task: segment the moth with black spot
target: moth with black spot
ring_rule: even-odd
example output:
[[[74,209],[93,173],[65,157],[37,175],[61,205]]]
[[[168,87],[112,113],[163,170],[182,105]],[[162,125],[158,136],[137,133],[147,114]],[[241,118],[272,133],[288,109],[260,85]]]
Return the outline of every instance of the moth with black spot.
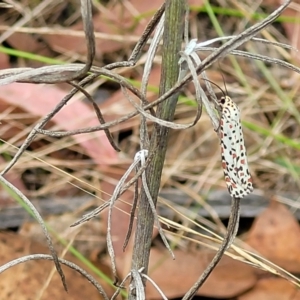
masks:
[[[220,99],[219,104],[221,114],[219,130],[218,130],[221,143],[222,166],[224,173],[226,185],[231,196],[237,198],[242,198],[249,194],[253,191],[252,180],[249,170],[246,153],[240,117],[240,111],[238,107],[229,96],[225,95]]]

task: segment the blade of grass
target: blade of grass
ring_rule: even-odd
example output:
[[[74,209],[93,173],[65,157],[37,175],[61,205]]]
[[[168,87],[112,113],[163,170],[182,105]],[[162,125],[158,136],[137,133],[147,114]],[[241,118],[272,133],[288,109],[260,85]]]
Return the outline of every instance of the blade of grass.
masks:
[[[285,105],[281,108],[281,112],[283,113],[287,111],[296,118],[297,121],[300,125],[300,114],[298,110],[295,106],[292,99],[283,91],[278,83],[278,82],[274,77],[271,72],[262,61],[255,60],[255,63],[266,79],[275,92],[281,100]],[[275,120],[274,118],[273,126],[278,123],[283,114],[279,114]],[[249,46],[249,47],[254,54],[254,50],[253,48]]]
[[[209,11],[210,10],[212,10],[214,14],[218,14],[219,15],[237,17],[242,19],[245,18],[246,16],[242,11],[234,9],[221,7],[210,5]],[[300,17],[281,16],[276,20],[276,22],[284,23],[288,23],[299,24],[300,22]],[[253,20],[260,20],[265,18],[269,15],[267,14],[254,12],[250,14],[250,19]],[[191,11],[200,12],[204,12],[208,13],[208,8],[205,6],[197,6],[193,5],[191,6],[190,7]],[[248,13],[247,17],[249,17]]]
[[[293,178],[297,181],[299,181],[300,170],[300,166],[299,165],[295,165],[295,163],[291,161],[289,157],[279,157],[275,159],[275,162],[282,167],[286,168],[289,173],[290,174],[291,174]]]
[[[248,81],[246,78],[235,57],[229,56],[228,56],[234,68],[237,75],[236,74],[236,78],[238,78],[247,91],[248,94],[252,93],[252,89],[250,85],[249,86]],[[209,2],[210,1],[205,0],[204,5],[206,9],[212,23],[216,31],[219,36],[224,36],[224,33],[220,24],[214,13],[214,12]]]
[[[256,124],[250,122],[244,121],[242,121],[243,126],[260,134],[267,137],[271,136],[276,140],[281,143],[289,146],[295,149],[296,149],[300,150],[300,141],[296,141],[285,136],[281,134],[274,134],[272,130],[264,128]]]
[[[67,63],[63,61],[39,55],[37,55],[33,53],[13,49],[2,46],[0,46],[0,52],[13,56],[23,58],[41,62],[48,64],[59,64],[59,65]]]

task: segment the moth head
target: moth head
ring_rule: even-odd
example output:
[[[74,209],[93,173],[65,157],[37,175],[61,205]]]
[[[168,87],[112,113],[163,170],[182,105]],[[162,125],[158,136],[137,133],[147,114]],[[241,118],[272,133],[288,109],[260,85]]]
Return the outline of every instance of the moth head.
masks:
[[[221,97],[218,102],[218,106],[222,109],[225,105],[227,101],[227,96],[225,95]]]
[[[221,105],[224,105],[226,102],[226,96],[222,96],[219,101],[220,106]]]

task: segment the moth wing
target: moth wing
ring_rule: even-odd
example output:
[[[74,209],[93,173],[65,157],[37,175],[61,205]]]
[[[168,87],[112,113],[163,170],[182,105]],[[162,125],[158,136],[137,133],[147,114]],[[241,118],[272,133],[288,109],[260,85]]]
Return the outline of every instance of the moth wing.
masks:
[[[223,137],[221,142],[222,144],[222,159],[223,167],[225,178],[226,183],[229,191],[232,196],[235,196],[234,190],[238,184],[238,178],[236,170],[237,163],[236,158],[236,147],[235,145],[237,137],[236,138],[237,123],[230,118],[225,112],[222,117],[222,124],[221,128]]]
[[[249,169],[247,159],[246,150],[243,135],[241,124],[239,122],[239,130],[237,130],[236,141],[238,146],[237,147],[238,153],[236,162],[237,172],[237,176],[239,180],[239,185],[243,188],[244,192],[244,197],[253,191],[251,175],[250,176]]]
[[[225,111],[222,117],[223,121],[223,138],[227,141],[223,144],[222,157],[223,161],[226,165],[224,169],[224,173],[227,186],[230,193],[233,197],[241,198],[251,193],[253,189],[251,181],[251,177],[248,169],[248,165],[246,155],[242,130],[240,120],[240,112],[238,107],[233,103],[233,113],[230,112],[230,110]]]

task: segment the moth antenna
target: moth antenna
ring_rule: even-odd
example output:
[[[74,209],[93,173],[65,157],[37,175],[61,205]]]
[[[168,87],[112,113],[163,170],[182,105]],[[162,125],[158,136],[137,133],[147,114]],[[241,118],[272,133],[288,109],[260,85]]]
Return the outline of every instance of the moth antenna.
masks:
[[[221,68],[220,63],[218,60],[219,69],[220,67],[221,74],[223,81],[226,93],[227,97],[229,95],[228,92],[225,80],[224,75]]]
[[[226,93],[227,96],[228,94],[228,92],[225,80],[224,76],[221,70],[221,74],[223,81]]]
[[[227,89],[225,94],[224,90],[219,86],[219,85],[213,82],[208,79],[201,78],[201,79],[209,82],[217,87],[222,93],[225,98],[227,95]],[[225,87],[226,89],[226,86]]]

